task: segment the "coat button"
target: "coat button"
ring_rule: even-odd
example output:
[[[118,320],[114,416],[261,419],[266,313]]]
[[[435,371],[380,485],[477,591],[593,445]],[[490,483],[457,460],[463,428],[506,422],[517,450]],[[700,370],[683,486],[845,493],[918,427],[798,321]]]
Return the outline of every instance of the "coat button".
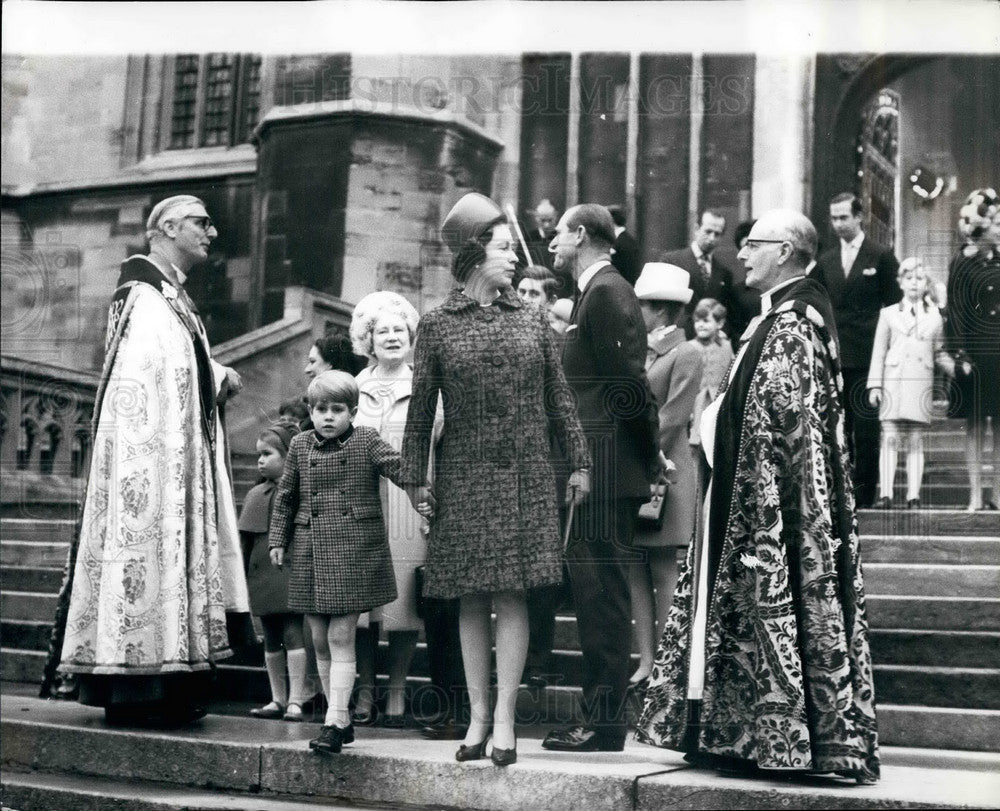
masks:
[[[312,516],[314,517],[318,517],[319,515],[319,511],[317,510],[313,510],[312,512]]]
[[[342,513],[343,516],[347,516],[349,513],[349,511],[347,510],[343,510]]]
[[[347,460],[348,459],[344,458],[340,460],[341,465],[345,465],[347,464]]]
[[[504,358],[500,355],[494,355],[492,361],[494,366],[499,367],[504,365]]]
[[[312,493],[313,496],[317,496],[319,495],[319,491],[317,490],[313,490]]]
[[[310,465],[313,467],[317,466],[318,462],[317,460],[311,460]]]

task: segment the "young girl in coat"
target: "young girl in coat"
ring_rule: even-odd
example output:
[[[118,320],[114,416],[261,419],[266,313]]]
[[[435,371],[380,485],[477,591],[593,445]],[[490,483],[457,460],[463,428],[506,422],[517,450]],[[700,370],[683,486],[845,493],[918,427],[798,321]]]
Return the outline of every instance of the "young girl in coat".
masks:
[[[713,401],[734,357],[731,345],[722,332],[726,322],[727,310],[721,303],[711,298],[703,298],[697,302],[692,316],[695,335],[689,342],[700,350],[703,362],[703,371],[699,390],[695,401],[689,438],[689,442],[695,452],[701,444],[700,425],[701,415],[705,407]]]
[[[292,546],[288,608],[305,613],[313,639],[320,676],[329,706],[320,735],[309,743],[310,748],[321,753],[337,753],[355,738],[349,714],[349,701],[356,675],[355,631],[360,614],[395,600],[397,592],[378,486],[382,476],[400,485],[400,456],[372,427],[352,425],[358,409],[359,388],[352,374],[328,370],[314,377],[307,392],[313,428],[293,438],[276,494],[269,539],[271,563],[283,568],[286,548]],[[427,518],[433,513],[428,502],[421,502],[417,510]]]
[[[277,481],[282,474],[285,458],[293,437],[300,432],[295,424],[277,423],[262,431],[257,440],[258,470],[263,480],[248,492],[238,522],[247,568],[247,578],[251,612],[259,618],[264,630],[264,660],[273,699],[263,707],[251,709],[250,714],[259,718],[303,721],[302,704],[309,699],[306,683],[307,655],[304,647],[302,614],[289,612],[287,571],[273,567],[269,560],[268,533]]]
[[[867,386],[870,405],[879,408],[882,431],[880,454],[880,496],[875,505],[883,510],[892,506],[893,488],[899,447],[906,446],[907,506],[911,510],[920,506],[919,495],[924,466],[923,429],[930,421],[935,361],[950,376],[954,371],[954,363],[943,349],[943,323],[939,310],[928,294],[928,280],[921,262],[915,258],[907,258],[899,267],[897,279],[903,293],[903,300],[880,310]]]

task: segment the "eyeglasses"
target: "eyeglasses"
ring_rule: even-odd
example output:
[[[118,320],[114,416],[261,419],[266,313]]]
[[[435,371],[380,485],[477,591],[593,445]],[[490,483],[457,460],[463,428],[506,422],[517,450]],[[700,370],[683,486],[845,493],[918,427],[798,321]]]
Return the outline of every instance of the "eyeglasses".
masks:
[[[191,215],[181,218],[193,221],[196,225],[206,232],[214,227],[214,224],[212,220],[209,216]]]
[[[754,249],[764,244],[783,244],[790,241],[786,239],[747,239],[744,246],[749,249]]]

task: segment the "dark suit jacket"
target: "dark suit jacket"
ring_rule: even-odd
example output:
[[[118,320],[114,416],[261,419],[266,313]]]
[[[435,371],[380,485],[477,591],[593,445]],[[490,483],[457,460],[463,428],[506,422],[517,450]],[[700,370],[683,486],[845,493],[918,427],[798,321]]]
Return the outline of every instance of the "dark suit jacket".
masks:
[[[633,286],[641,272],[638,244],[634,237],[627,230],[619,234],[613,246],[612,263],[622,276]]]
[[[880,309],[899,301],[903,297],[896,278],[899,263],[892,251],[874,243],[866,236],[859,249],[849,274],[845,277],[841,262],[840,240],[830,249],[822,253],[810,275],[824,285],[829,294],[833,309],[836,330],[839,341],[842,368],[865,370],[869,368]]]
[[[563,359],[564,374],[576,397],[578,414],[592,451],[592,498],[601,503],[613,498],[648,497],[650,481],[655,473],[658,423],[656,404],[644,370],[647,346],[645,326],[634,290],[610,264],[597,272],[578,299],[567,331]]]
[[[693,295],[678,326],[683,328],[688,339],[694,338],[692,314],[697,303],[701,298],[709,297],[717,300],[729,309],[733,309],[732,304],[734,299],[733,288],[733,273],[731,268],[723,262],[713,253],[710,261],[711,273],[707,285],[703,279],[703,271],[689,244],[686,248],[662,253],[658,261],[673,264],[689,272],[690,276],[690,286],[693,291]]]

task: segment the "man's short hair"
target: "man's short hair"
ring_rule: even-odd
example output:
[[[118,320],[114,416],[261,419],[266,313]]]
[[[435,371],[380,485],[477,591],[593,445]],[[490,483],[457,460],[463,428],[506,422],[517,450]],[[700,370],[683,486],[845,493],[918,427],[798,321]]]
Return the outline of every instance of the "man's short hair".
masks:
[[[359,400],[359,388],[354,376],[346,372],[335,370],[328,370],[316,376],[310,383],[307,390],[307,398],[311,409],[323,402],[330,402],[343,404],[351,408],[357,407]]]
[[[155,205],[151,211],[146,224],[147,239],[153,239],[163,234],[162,226],[166,221],[181,218],[193,208],[199,206],[203,209],[205,208],[204,202],[196,196],[183,194],[166,198]]]
[[[578,205],[571,209],[566,221],[567,229],[572,232],[582,225],[591,241],[608,248],[612,247],[616,238],[613,221],[607,207],[589,202]]]
[[[514,286],[516,288],[520,283],[525,278],[541,282],[544,295],[549,299],[554,299],[556,295],[557,280],[553,273],[547,267],[538,265],[531,264],[526,266],[520,273]]]
[[[851,202],[851,212],[853,216],[861,216],[863,212],[863,208],[860,199],[854,193],[848,192],[843,192],[836,195],[831,199],[829,204],[831,207],[836,204],[847,202]]]
[[[700,210],[698,214],[697,225],[700,227],[706,214],[710,215],[716,218],[722,219],[724,222],[723,231],[725,228],[725,224],[727,223],[727,219],[725,213],[718,209],[709,207],[707,207]]]
[[[811,221],[804,215],[794,211],[789,217],[786,227],[789,241],[797,258],[805,268],[816,256],[818,241],[817,232]]]
[[[621,227],[625,227],[627,222],[625,213],[621,205],[613,204],[606,207],[611,216],[615,226]]]

